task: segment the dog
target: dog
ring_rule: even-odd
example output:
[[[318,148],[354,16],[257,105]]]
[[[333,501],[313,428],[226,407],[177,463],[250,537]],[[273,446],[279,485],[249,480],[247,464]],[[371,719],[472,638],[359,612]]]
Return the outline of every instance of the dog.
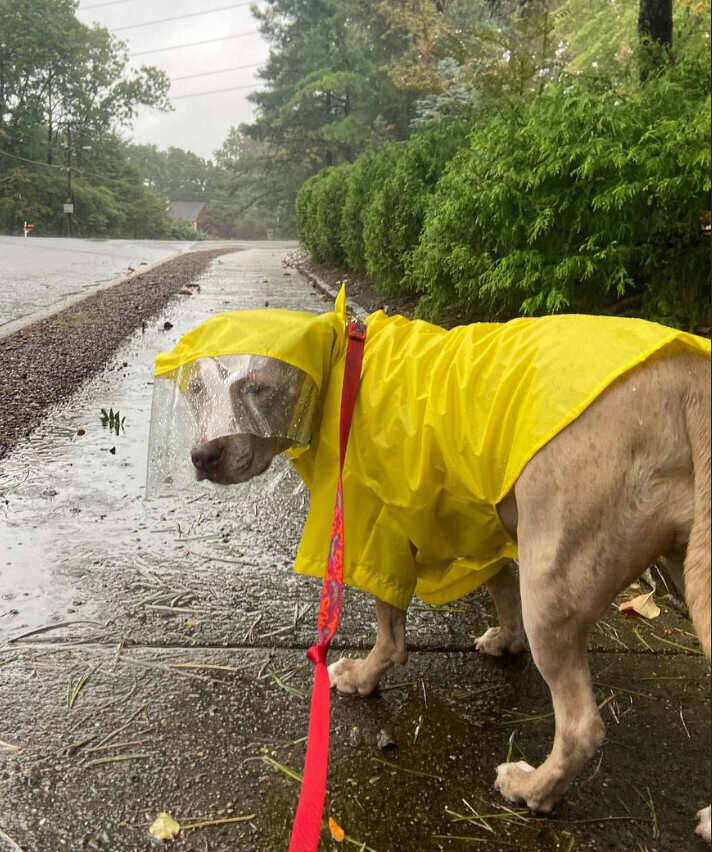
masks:
[[[589,632],[620,591],[638,578],[654,562],[663,561],[667,575],[685,598],[704,653],[710,660],[710,357],[673,341],[611,381],[580,413],[534,452],[495,509],[500,522],[518,548],[518,570],[510,560],[486,581],[499,620],[474,641],[478,652],[496,656],[529,650],[552,695],[556,735],[549,755],[537,768],[520,761],[497,766],[495,788],[510,802],[524,802],[532,812],[548,813],[603,742],[605,728],[594,697],[586,649]],[[238,434],[206,439],[215,429],[199,422],[191,455],[197,477],[223,484],[241,483],[263,472],[275,455],[286,450],[283,438]],[[376,597],[377,638],[366,659],[343,658],[329,665],[330,684],[340,692],[367,696],[375,690],[384,671],[407,662],[406,610]],[[289,369],[266,357],[258,362],[248,379],[226,384],[201,417],[219,419],[236,408],[249,404],[276,410],[293,398]],[[697,833],[710,843],[710,807],[698,812]],[[411,554],[416,558],[418,547],[410,541]],[[352,432],[360,430],[356,418]]]

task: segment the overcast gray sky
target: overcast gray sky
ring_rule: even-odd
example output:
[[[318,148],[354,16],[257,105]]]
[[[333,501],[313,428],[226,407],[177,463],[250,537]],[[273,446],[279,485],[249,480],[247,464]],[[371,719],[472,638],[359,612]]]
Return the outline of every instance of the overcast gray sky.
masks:
[[[257,24],[247,4],[232,9],[242,0],[168,0],[121,0],[111,3],[106,0],[82,0],[76,15],[85,24],[99,23],[127,42],[130,54],[151,51],[130,60],[135,67],[145,64],[156,65],[173,78],[197,74],[206,75],[172,82],[170,94],[175,110],[169,114],[142,108],[132,130],[134,141],[142,143],[153,143],[162,148],[172,145],[193,151],[204,157],[212,157],[214,150],[221,145],[231,125],[252,120],[253,111],[247,97],[256,80],[257,66],[266,60],[269,48],[257,32]],[[208,44],[163,51],[157,49],[221,38]],[[136,26],[145,22],[193,14],[202,14],[148,26]],[[212,74],[205,73],[248,65],[256,66]],[[209,92],[239,86],[247,87],[215,94]],[[249,33],[237,39],[226,36]],[[205,13],[211,9],[224,9],[217,12]]]

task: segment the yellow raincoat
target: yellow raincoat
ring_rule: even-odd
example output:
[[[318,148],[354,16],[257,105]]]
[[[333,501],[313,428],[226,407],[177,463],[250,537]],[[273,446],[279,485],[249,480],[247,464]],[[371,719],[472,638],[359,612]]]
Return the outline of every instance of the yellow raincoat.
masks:
[[[362,379],[353,419],[344,471],[345,540],[344,582],[404,610],[415,592],[426,602],[442,604],[464,596],[495,574],[506,560],[517,556],[516,545],[499,520],[495,506],[507,495],[528,461],[547,442],[584,411],[609,384],[674,340],[710,356],[710,341],[644,320],[576,315],[516,319],[507,323],[480,323],[446,330],[428,323],[387,316],[379,311],[368,317]],[[184,337],[173,352],[158,357],[156,373],[160,375],[200,355],[252,354],[276,357],[305,371],[316,383],[324,398],[317,430],[308,448],[289,452],[294,465],[310,490],[310,507],[294,568],[300,572],[323,577],[329,544],[338,465],[338,423],[345,351],[345,295],[342,289],[333,313],[318,315],[271,309],[218,314]]]

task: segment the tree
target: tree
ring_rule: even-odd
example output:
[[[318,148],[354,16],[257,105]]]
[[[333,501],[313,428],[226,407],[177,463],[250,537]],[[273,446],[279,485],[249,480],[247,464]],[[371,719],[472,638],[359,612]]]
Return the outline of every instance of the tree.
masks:
[[[672,0],[640,0],[638,23],[639,34],[643,40],[650,40],[668,48],[672,47],[672,28],[673,24],[672,7]]]
[[[153,228],[163,229],[163,213],[156,208],[156,195],[147,195],[137,171],[129,167],[124,148],[116,133],[129,127],[140,104],[165,110],[170,108],[167,98],[169,79],[156,67],[143,67],[139,72],[129,72],[126,46],[102,27],[87,27],[76,19],[74,0],[28,0],[22,3],[0,0],[0,180],[6,195],[0,216],[4,228],[15,232],[21,225],[23,215],[38,221],[38,231],[62,230],[61,204],[67,200],[66,181],[70,127],[76,226],[84,233],[131,232],[143,214],[139,210],[152,209]],[[123,213],[117,208],[129,197],[128,205],[135,213]]]
[[[554,12],[562,0],[498,0],[405,0],[397,4],[382,0],[381,8],[393,31],[400,34],[409,47],[391,63],[391,76],[399,86],[423,87],[429,94],[418,102],[418,111],[421,119],[466,113],[485,99],[498,99],[504,96],[526,96],[532,92],[540,92],[547,81],[555,79],[562,65],[553,36]]]
[[[209,199],[215,186],[216,170],[211,160],[204,159],[192,152],[172,146],[163,152],[154,145],[130,145],[127,152],[129,160],[138,170],[147,185],[172,201],[197,201]]]
[[[271,46],[270,57],[258,74],[266,85],[249,96],[256,106],[256,116],[253,124],[241,126],[238,132],[262,144],[270,169],[255,168],[252,182],[274,193],[273,202],[293,221],[293,203],[296,190],[309,176],[325,166],[352,160],[368,146],[407,137],[413,113],[414,93],[396,86],[387,71],[391,58],[403,48],[401,34],[391,33],[380,8],[380,0],[365,0],[359,4],[346,0],[268,0],[265,8],[255,12],[260,24],[260,30]],[[279,168],[280,180],[275,182],[270,171]]]
[[[128,57],[125,44],[114,37],[105,28],[85,26],[75,18],[73,0],[28,0],[22,3],[0,0],[0,18],[3,22],[3,32],[0,38],[0,139],[4,147],[15,153],[22,149],[28,157],[42,155],[51,164],[61,151],[61,141],[66,125],[71,124],[75,134],[85,144],[95,137],[130,124],[139,105],[147,105],[166,110],[171,108],[166,98],[170,82],[163,72],[154,67],[144,67],[138,72],[127,73]]]
[[[386,22],[373,0],[357,4],[343,0],[318,0],[308,3],[297,0],[269,0],[266,11],[257,13],[261,32],[271,43],[270,57],[259,75],[267,84],[266,90],[253,93],[250,98],[257,106],[258,115],[251,136],[284,145],[301,158],[305,157],[319,165],[329,165],[354,158],[372,139],[373,132],[394,139],[407,137],[410,116],[408,96],[396,88],[384,68],[399,47],[396,40],[386,32]]]
[[[123,177],[110,177],[105,174],[100,182],[94,173],[83,171],[75,173],[73,185],[75,208],[72,225],[74,234],[80,236],[104,236],[157,238],[168,236],[170,225],[166,212],[166,202],[153,191],[143,186],[137,173],[123,161]],[[66,180],[63,170],[49,166],[39,167],[18,164],[0,177],[0,232],[20,233],[23,220],[35,222],[39,234],[63,233],[65,224],[62,205],[66,198]],[[122,161],[117,159],[113,165],[120,168]]]
[[[215,152],[217,177],[215,187],[208,210],[208,221],[215,232],[225,236],[244,238],[265,238],[270,234],[291,235],[293,231],[293,211],[289,197],[285,195],[285,186],[288,181],[288,172],[282,165],[284,154],[268,143],[253,139],[240,128],[232,126],[222,147]]]

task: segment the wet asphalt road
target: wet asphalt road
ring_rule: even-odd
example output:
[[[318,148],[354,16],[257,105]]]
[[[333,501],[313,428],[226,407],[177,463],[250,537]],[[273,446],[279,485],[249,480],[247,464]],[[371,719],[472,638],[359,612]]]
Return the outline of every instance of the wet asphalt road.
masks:
[[[47,237],[18,237],[0,236],[0,325],[49,307],[68,295],[78,292],[94,284],[127,274],[128,268],[139,269],[142,263],[149,264],[189,250],[193,243],[177,241],[64,239]]]
[[[126,275],[130,268],[137,270],[143,265],[153,263],[193,249],[215,248],[225,245],[251,246],[257,243],[201,242],[146,240],[89,239],[40,237],[20,237],[0,236],[0,331],[5,323],[53,306],[67,296],[85,290],[95,284]]]
[[[294,273],[285,274],[278,249],[262,249],[224,256],[202,277],[200,294],[183,298],[119,351],[104,373],[91,380],[0,464],[0,849],[46,850],[71,849],[141,850],[155,848],[147,828],[160,811],[170,811],[181,823],[244,816],[242,821],[181,832],[173,848],[191,850],[285,850],[298,786],[279,766],[302,767],[311,670],[302,653],[313,639],[319,583],[289,571],[309,497],[285,465],[246,486],[197,492],[193,498],[146,503],[142,497],[153,356],[212,310],[270,305],[320,311],[330,306]],[[415,603],[408,621],[412,656],[407,668],[390,672],[380,695],[366,701],[334,697],[328,810],[356,840],[375,850],[486,849],[558,849],[695,850],[693,814],[709,797],[709,682],[688,623],[668,609],[657,622],[632,624],[613,611],[591,636],[593,677],[608,729],[608,741],[550,821],[508,815],[491,789],[495,766],[508,752],[537,764],[544,756],[553,730],[547,692],[527,654],[514,661],[482,659],[471,652],[472,638],[493,621],[486,594],[477,593],[448,607],[435,609]],[[337,644],[355,653],[368,646],[375,628],[368,600],[349,590]],[[118,437],[100,425],[101,407],[119,409],[127,421]],[[399,746],[397,756],[381,754],[375,743],[380,728],[387,728]],[[477,823],[465,819],[471,808],[497,817]],[[43,626],[53,628],[10,644],[11,640]],[[323,848],[339,848],[324,833]]]

